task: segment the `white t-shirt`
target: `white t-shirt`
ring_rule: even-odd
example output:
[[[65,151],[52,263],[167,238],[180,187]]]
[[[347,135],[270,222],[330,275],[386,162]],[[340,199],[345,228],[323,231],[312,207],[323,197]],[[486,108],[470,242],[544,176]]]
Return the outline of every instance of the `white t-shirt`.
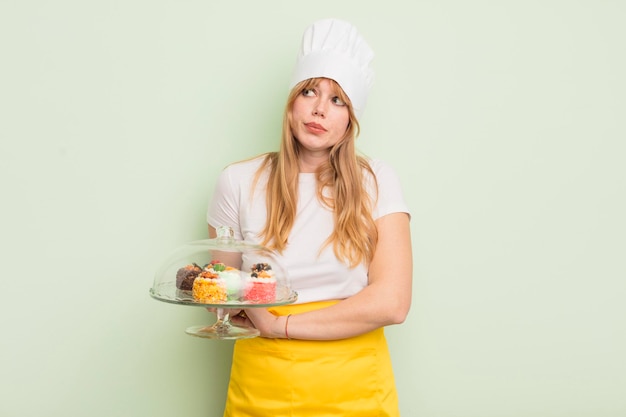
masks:
[[[296,218],[288,240],[288,245],[285,251],[278,255],[278,261],[288,272],[291,286],[298,294],[298,303],[346,298],[355,294],[364,288],[368,283],[367,266],[362,264],[352,268],[338,260],[335,256],[331,245],[327,245],[321,253],[319,250],[331,233],[334,225],[333,215],[330,210],[319,202],[316,193],[316,177],[314,173],[300,173],[299,178],[299,192]],[[266,221],[266,176],[261,176],[252,195],[252,186],[256,172],[264,158],[257,158],[252,160],[229,165],[219,176],[214,195],[209,205],[207,216],[208,224],[214,227],[229,226],[234,230],[235,238],[259,244],[258,236]],[[390,166],[379,160],[369,160],[378,182],[378,199],[373,211],[374,219],[396,212],[410,213],[405,202],[398,177]],[[370,185],[371,193],[376,192]]]

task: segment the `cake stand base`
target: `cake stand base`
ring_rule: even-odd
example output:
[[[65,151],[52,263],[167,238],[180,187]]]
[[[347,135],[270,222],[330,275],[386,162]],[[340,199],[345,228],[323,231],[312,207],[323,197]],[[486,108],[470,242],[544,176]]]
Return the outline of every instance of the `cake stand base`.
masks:
[[[193,326],[186,329],[186,333],[190,335],[203,338],[227,340],[232,339],[241,339],[257,337],[260,333],[258,329],[246,327],[238,327],[231,324],[229,322],[225,323],[219,323],[219,322],[211,326]]]

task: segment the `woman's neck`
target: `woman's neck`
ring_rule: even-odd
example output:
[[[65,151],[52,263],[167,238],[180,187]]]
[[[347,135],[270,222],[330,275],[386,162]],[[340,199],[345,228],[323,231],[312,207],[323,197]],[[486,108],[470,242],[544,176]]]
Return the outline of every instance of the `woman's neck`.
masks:
[[[298,163],[300,173],[315,173],[320,166],[328,160],[328,153],[322,153],[314,155],[300,155]]]

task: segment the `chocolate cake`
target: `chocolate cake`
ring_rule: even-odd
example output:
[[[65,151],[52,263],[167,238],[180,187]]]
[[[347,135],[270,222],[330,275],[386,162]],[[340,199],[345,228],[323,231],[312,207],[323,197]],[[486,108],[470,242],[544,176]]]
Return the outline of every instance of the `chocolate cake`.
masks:
[[[191,291],[193,287],[193,282],[202,271],[201,267],[194,263],[185,266],[181,268],[177,271],[176,278],[176,287],[181,290]]]

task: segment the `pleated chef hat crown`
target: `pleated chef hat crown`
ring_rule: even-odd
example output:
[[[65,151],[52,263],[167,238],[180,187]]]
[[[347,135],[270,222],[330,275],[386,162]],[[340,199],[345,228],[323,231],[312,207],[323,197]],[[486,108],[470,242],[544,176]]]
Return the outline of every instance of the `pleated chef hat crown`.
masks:
[[[291,80],[290,89],[298,83],[309,78],[323,77],[333,79],[339,84],[350,99],[357,118],[361,117],[366,104],[368,93],[374,81],[374,71],[370,66],[374,53],[357,31],[355,27],[347,22],[335,19],[323,19],[315,22],[305,30],[302,40],[301,48],[296,61],[296,66]]]

